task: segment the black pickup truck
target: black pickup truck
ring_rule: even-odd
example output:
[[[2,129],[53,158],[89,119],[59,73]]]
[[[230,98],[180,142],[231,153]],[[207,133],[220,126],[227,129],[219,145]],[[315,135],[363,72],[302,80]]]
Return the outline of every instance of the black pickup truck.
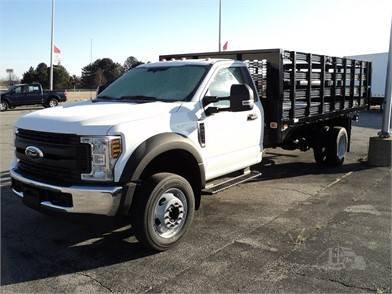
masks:
[[[20,84],[12,86],[9,90],[5,92],[0,94],[0,111],[5,111],[9,109],[17,106],[30,105],[35,105],[40,104],[46,107],[53,107],[57,106],[59,102],[66,102],[67,92],[65,91],[49,91],[43,90],[41,84],[37,83],[32,84]]]

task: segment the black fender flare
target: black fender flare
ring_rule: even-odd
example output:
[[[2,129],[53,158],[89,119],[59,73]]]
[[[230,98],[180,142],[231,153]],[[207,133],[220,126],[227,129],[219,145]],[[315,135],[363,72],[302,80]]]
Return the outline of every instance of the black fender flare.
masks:
[[[202,158],[196,148],[194,147],[189,138],[176,133],[161,133],[151,137],[138,146],[128,159],[121,176],[119,182],[128,187],[125,197],[122,202],[122,212],[126,213],[129,209],[131,205],[136,186],[135,184],[130,185],[130,183],[138,183],[143,172],[148,165],[159,155],[172,150],[182,150],[191,154],[198,164],[199,168],[201,183],[201,189],[205,187],[205,171]]]
[[[202,157],[193,145],[189,139],[176,133],[161,133],[149,138],[138,146],[129,158],[124,168],[119,182],[124,183],[134,182],[138,181],[144,170],[152,160],[162,153],[172,150],[183,150],[189,152],[196,160],[200,168],[201,182],[202,187],[205,187],[205,172]]]

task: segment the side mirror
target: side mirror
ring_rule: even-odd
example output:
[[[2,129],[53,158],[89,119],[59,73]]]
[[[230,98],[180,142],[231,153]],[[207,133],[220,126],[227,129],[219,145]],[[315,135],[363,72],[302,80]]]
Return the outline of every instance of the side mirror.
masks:
[[[236,84],[231,86],[229,100],[230,98],[230,111],[236,112],[245,111],[253,109],[254,105],[254,94],[250,86],[246,84]]]

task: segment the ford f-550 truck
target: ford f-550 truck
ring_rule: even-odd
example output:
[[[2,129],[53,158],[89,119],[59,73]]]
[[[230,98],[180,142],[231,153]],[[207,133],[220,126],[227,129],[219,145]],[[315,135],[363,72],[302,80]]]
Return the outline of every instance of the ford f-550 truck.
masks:
[[[341,165],[350,146],[351,122],[359,111],[367,107],[370,94],[370,63],[349,59],[275,49],[160,56],[160,62],[141,65],[126,73],[101,92],[94,100],[64,105],[27,114],[16,123],[15,145],[16,159],[11,166],[12,190],[29,206],[39,210],[50,210],[54,212],[129,216],[137,238],[149,247],[158,250],[165,250],[177,243],[184,235],[191,224],[195,209],[199,209],[202,192],[214,193],[237,183],[243,182],[259,175],[251,168],[262,161],[262,155],[265,148],[299,149],[304,151],[313,148],[316,162],[321,165]],[[228,181],[226,175],[233,175]]]

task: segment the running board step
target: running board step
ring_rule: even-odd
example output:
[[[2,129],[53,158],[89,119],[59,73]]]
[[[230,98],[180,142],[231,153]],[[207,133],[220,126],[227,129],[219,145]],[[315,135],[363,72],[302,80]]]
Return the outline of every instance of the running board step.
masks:
[[[260,172],[256,171],[250,171],[250,172],[236,176],[238,177],[231,178],[222,182],[208,186],[203,190],[203,194],[212,195],[232,187],[245,182],[256,178],[260,176],[261,174]]]

